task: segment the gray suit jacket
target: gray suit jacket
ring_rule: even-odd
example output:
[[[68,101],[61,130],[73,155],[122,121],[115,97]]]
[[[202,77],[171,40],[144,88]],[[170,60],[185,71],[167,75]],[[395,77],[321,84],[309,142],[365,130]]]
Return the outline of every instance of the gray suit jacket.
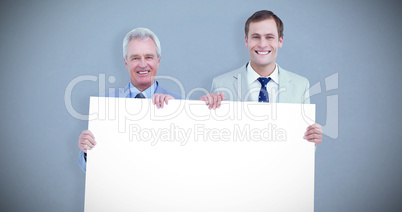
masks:
[[[225,100],[238,101],[251,101],[249,98],[250,95],[249,88],[247,81],[247,77],[246,70],[247,64],[238,69],[224,74],[217,77],[213,79],[212,85],[211,92],[215,93],[220,92],[224,92]],[[284,70],[278,66],[279,82],[279,103],[293,103],[308,104],[310,103],[309,94],[309,81],[305,78],[291,72]]]

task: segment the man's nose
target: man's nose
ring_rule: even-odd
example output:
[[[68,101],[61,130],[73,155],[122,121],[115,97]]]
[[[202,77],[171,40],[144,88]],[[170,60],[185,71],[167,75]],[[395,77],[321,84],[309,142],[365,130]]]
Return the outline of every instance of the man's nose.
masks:
[[[141,58],[139,65],[141,68],[145,68],[147,66],[146,62],[144,58]]]
[[[264,38],[260,39],[260,40],[258,44],[259,44],[259,47],[263,47],[261,48],[268,46],[268,40]]]

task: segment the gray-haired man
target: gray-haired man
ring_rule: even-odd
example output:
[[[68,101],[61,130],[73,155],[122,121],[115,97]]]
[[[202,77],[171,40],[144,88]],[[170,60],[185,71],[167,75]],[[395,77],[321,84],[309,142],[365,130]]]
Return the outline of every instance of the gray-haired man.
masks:
[[[130,83],[125,87],[106,94],[101,96],[110,97],[133,98],[152,98],[152,102],[159,108],[163,108],[164,103],[168,104],[168,100],[173,99],[182,99],[179,95],[168,91],[161,87],[155,79],[161,58],[161,51],[160,42],[156,35],[151,30],[144,28],[136,28],[129,32],[125,37],[123,41],[123,56],[125,65],[130,76]],[[79,157],[79,164],[83,171],[86,171],[86,154],[87,150],[91,150],[96,145],[95,136],[88,130],[84,130],[79,137],[78,145],[81,150]]]

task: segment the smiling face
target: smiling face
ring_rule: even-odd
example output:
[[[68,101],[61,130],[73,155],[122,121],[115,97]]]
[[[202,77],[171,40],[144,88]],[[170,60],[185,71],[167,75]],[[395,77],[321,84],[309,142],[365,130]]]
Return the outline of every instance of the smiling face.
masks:
[[[249,26],[249,30],[247,36],[245,37],[246,45],[249,51],[251,65],[254,70],[262,76],[267,76],[273,72],[275,68],[277,54],[278,52],[278,48],[281,48],[283,44],[283,37],[279,38],[277,26],[275,20],[271,18],[272,19],[268,19],[256,22],[251,22]]]
[[[125,59],[124,59],[126,67],[130,75],[131,82],[136,88],[142,92],[152,85],[155,81],[155,76],[157,73],[160,61],[160,56],[158,59],[157,53],[156,46],[154,42],[151,38],[144,40],[133,39],[128,43],[127,48],[127,54]]]

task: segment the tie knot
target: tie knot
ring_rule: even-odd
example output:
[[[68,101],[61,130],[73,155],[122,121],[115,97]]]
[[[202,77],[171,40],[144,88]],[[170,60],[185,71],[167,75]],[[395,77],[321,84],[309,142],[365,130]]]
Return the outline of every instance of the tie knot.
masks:
[[[136,98],[145,98],[145,97],[142,93],[138,93],[135,97]]]
[[[270,80],[272,78],[268,77],[268,78],[263,77],[259,77],[257,80],[261,83],[262,87],[265,87]]]

